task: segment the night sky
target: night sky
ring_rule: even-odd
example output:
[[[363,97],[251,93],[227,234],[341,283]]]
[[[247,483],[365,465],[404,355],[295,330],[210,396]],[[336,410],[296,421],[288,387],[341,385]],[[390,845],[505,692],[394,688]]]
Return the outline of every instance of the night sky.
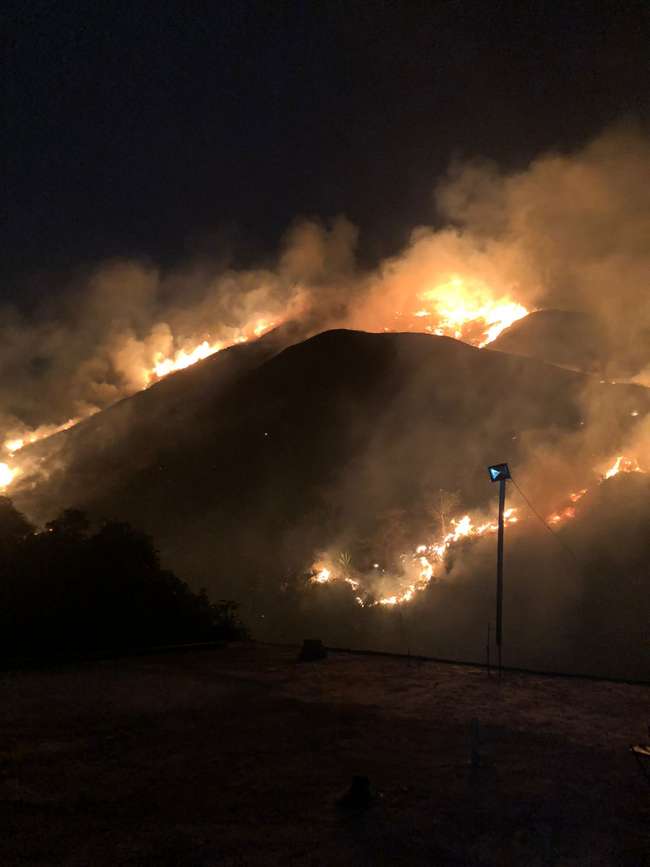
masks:
[[[487,157],[508,168],[522,166],[543,149],[575,147],[619,117],[649,118],[650,3],[609,2],[281,3],[55,3],[22,1],[3,15],[8,51],[5,140],[7,204],[3,223],[2,268],[4,300],[19,301],[57,286],[53,275],[85,263],[121,255],[146,256],[164,265],[219,249],[229,250],[236,265],[258,262],[272,256],[285,229],[299,216],[344,214],[361,227],[361,258],[369,263],[399,247],[414,224],[435,222],[432,189],[452,157]]]

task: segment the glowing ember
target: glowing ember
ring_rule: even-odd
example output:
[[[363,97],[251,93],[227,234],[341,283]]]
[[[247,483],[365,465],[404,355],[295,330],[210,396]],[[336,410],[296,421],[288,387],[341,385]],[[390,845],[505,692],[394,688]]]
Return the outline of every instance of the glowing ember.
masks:
[[[386,605],[393,605],[397,604],[398,600],[397,596],[393,595],[393,596],[383,598],[379,600],[379,604]]]
[[[415,318],[428,318],[433,321],[425,326],[425,330],[432,334],[450,336],[481,347],[493,342],[503,330],[528,314],[529,310],[521,304],[506,296],[495,298],[494,293],[485,283],[475,280],[464,279],[454,274],[450,279],[419,294],[418,299],[427,305],[412,314]]]
[[[574,519],[576,512],[574,507],[570,506],[564,509],[560,512],[554,513],[547,518],[547,523],[551,525],[555,525],[567,519]]]

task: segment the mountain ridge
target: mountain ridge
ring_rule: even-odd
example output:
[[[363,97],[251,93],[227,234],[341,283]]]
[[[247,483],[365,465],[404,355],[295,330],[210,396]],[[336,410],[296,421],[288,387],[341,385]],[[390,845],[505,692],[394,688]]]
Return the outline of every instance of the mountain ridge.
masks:
[[[308,556],[308,550],[356,524],[372,524],[370,512],[422,501],[425,487],[461,488],[468,504],[489,496],[483,477],[485,465],[501,459],[522,462],[534,438],[557,437],[560,430],[579,437],[583,395],[593,384],[589,378],[536,360],[472,347],[449,338],[418,334],[381,334],[335,329],[283,347],[277,341],[236,347],[183,371],[49,441],[30,447],[32,453],[51,454],[58,467],[46,482],[15,490],[16,505],[42,521],[66,506],[84,507],[95,520],[121,516],[154,535],[172,566],[195,581],[220,584],[205,566],[215,561],[234,574],[244,560],[264,569],[266,554],[255,549],[255,539],[269,538],[269,558],[283,560],[268,571],[280,573]],[[641,386],[598,386],[605,412],[617,419],[634,407],[650,406],[650,394]]]

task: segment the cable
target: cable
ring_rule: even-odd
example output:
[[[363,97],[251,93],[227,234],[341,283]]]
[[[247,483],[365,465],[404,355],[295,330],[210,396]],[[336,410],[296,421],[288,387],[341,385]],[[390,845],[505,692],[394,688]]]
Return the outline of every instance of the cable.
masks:
[[[578,567],[583,567],[573,550],[567,545],[565,541],[558,536],[535,508],[512,476],[510,479],[513,484],[535,516],[537,517],[546,529],[556,540],[570,555]]]

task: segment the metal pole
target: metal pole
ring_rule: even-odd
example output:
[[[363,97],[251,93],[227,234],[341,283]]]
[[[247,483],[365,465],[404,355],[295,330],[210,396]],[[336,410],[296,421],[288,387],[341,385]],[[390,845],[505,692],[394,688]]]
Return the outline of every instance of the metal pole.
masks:
[[[487,637],[486,650],[487,666],[487,670],[488,676],[491,676],[490,660],[491,638],[491,625],[488,621],[487,628]]]
[[[499,506],[498,527],[497,550],[497,596],[496,619],[496,639],[498,658],[499,677],[501,676],[502,658],[502,614],[503,592],[503,555],[504,533],[504,513],[506,486],[506,478],[501,478],[499,484]]]

